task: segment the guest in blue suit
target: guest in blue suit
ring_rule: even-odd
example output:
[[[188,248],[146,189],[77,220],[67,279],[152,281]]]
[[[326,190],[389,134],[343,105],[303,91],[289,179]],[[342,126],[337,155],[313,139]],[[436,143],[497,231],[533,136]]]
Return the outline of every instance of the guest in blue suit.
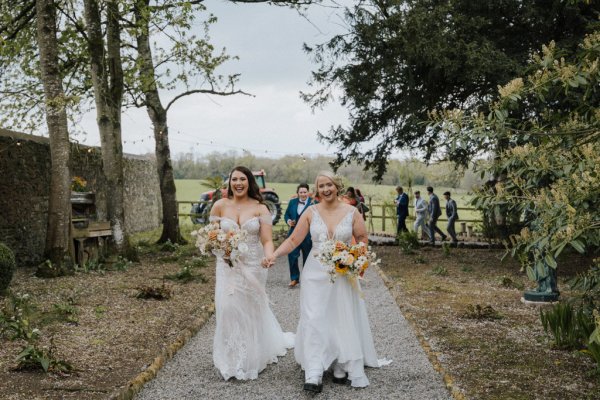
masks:
[[[309,197],[309,186],[304,183],[297,186],[297,193],[298,197],[290,200],[284,216],[286,222],[290,228],[288,234],[288,238],[294,230],[296,224],[302,214],[310,205],[314,204],[313,200]],[[291,281],[288,287],[293,288],[300,282],[300,272],[298,262],[301,251],[303,258],[303,264],[305,263],[312,247],[312,241],[309,233],[304,239],[303,242],[290,253],[288,255]]]
[[[409,204],[409,199],[407,194],[403,190],[401,186],[396,187],[397,196],[395,200],[396,209],[397,217],[397,234],[400,234],[402,232],[407,232],[408,230],[406,226],[406,220],[408,216],[409,212],[408,206]]]

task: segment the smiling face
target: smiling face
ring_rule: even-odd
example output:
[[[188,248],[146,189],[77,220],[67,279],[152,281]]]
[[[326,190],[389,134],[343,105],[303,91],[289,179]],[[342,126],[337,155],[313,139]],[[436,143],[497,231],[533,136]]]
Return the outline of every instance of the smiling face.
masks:
[[[329,178],[325,176],[319,176],[317,179],[317,191],[320,201],[325,202],[332,202],[337,200],[338,194],[338,189],[334,182]]]
[[[232,172],[229,182],[231,192],[232,190],[234,198],[241,198],[247,196],[248,192],[249,184],[247,176],[241,171],[236,170]]]
[[[308,191],[307,189],[302,187],[303,188],[298,189],[298,193],[297,191],[298,197],[299,199],[304,202],[308,197]]]

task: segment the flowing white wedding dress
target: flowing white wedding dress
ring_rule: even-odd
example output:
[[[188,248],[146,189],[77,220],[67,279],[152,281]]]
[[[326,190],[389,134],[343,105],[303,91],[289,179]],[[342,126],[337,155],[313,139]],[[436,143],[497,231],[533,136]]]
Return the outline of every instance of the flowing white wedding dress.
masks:
[[[232,268],[217,256],[215,297],[216,315],[216,327],[213,348],[213,361],[225,380],[233,377],[237,379],[256,379],[261,371],[270,363],[277,362],[277,357],[285,355],[288,348],[293,348],[294,334],[290,332],[283,332],[270,307],[265,289],[268,271],[260,265],[264,254],[259,232],[261,223],[272,223],[259,217],[253,217],[242,224],[242,228],[248,232],[246,243],[249,249]],[[236,222],[228,218],[211,217],[211,221],[219,221],[222,229],[227,231],[240,229]]]
[[[364,371],[364,366],[379,367],[367,314],[365,303],[359,292],[360,282],[357,282],[358,287],[354,289],[345,277],[338,277],[332,284],[326,267],[313,256],[320,250],[322,243],[328,239],[328,228],[319,213],[317,207],[313,206],[310,231],[314,246],[301,273],[300,316],[295,345],[295,358],[305,371],[306,377],[320,376],[336,361],[339,368],[348,373],[348,377],[353,387],[366,387],[370,383]],[[352,210],[340,221],[333,232],[333,238],[349,244],[352,239],[352,223],[355,210]]]

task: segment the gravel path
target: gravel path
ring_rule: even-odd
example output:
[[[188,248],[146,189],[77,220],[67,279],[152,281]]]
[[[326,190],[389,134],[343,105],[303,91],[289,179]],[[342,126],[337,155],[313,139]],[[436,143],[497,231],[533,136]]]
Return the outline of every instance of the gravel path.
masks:
[[[442,381],[429,362],[415,335],[378,274],[373,270],[369,270],[363,288],[375,343],[379,358],[393,359],[393,364],[380,368],[368,368],[366,372],[371,385],[363,390],[331,383],[331,375],[325,375],[323,392],[316,397],[323,399],[391,399],[430,400],[451,398]],[[223,381],[212,363],[212,343],[215,327],[214,316],[199,333],[161,370],[156,378],[144,387],[136,400],[190,399],[304,399],[314,397],[302,390],[303,373],[295,361],[292,349],[275,364],[271,364],[253,381]],[[295,331],[299,314],[299,289],[288,289],[289,276],[287,259],[283,258],[269,272],[267,291],[273,304],[273,309],[284,331]]]

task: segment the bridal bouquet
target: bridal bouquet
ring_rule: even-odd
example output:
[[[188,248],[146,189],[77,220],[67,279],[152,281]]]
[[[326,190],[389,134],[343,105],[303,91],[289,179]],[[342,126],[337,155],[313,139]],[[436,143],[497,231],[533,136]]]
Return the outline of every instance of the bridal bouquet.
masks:
[[[333,240],[328,240],[323,243],[320,251],[317,255],[318,260],[324,265],[328,267],[332,284],[338,275],[345,276],[354,284],[356,280],[362,278],[367,268],[371,265],[377,265],[380,261],[365,243],[360,242],[353,245],[348,245],[344,242]]]
[[[240,256],[249,250],[245,241],[247,233],[244,229],[224,231],[218,223],[211,223],[196,231],[191,232],[192,236],[196,236],[196,246],[204,256],[211,253],[218,257],[222,257],[225,262],[231,267],[238,261]]]

